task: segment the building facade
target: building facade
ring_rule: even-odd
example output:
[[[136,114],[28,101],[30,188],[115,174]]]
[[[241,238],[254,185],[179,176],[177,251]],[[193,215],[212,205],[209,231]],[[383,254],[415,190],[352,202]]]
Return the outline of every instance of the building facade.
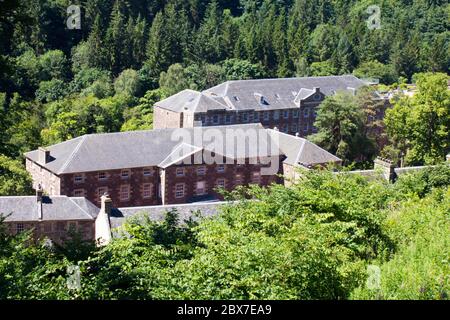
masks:
[[[164,128],[186,128],[200,126],[215,126],[254,123],[260,123],[266,128],[276,128],[282,132],[303,137],[316,132],[314,124],[318,107],[326,97],[340,91],[346,91],[355,94],[358,89],[367,84],[358,78],[350,76],[309,77],[301,78],[271,79],[229,81],[202,92],[190,90],[185,90],[155,104],[154,109],[154,125],[155,129]]]
[[[106,193],[113,199],[115,207],[129,207],[177,204],[201,201],[211,199],[223,200],[220,190],[233,191],[237,186],[253,184],[264,186],[274,183],[283,183],[281,176],[286,165],[324,166],[330,163],[340,163],[340,159],[303,138],[287,135],[276,130],[266,129],[261,124],[248,124],[246,125],[226,126],[210,128],[166,129],[119,133],[87,135],[46,148],[42,148],[26,153],[26,167],[32,176],[35,189],[40,185],[50,196],[59,195],[66,195],[70,197],[85,197],[97,206],[101,203],[101,196]],[[181,135],[198,136],[208,139],[194,139],[187,144],[176,137]],[[211,146],[211,138],[220,142],[216,149]],[[238,141],[244,141],[242,153],[238,149],[239,145]],[[223,148],[232,144],[231,149]]]
[[[93,241],[95,234],[95,220],[99,210],[96,206],[84,198],[80,198],[63,196],[45,196],[42,190],[36,190],[36,196],[22,196],[0,197],[0,213],[3,217],[6,226],[9,233],[13,235],[26,231],[32,232],[32,238],[37,241],[47,238],[56,243],[61,243],[68,239],[70,235],[76,233],[81,235],[82,239],[88,241]]]

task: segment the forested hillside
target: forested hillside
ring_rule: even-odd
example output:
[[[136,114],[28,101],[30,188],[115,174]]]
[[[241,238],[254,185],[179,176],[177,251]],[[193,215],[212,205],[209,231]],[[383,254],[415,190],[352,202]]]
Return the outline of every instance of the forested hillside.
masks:
[[[381,7],[380,29],[368,29],[367,22],[373,16],[366,11],[373,1],[310,0],[259,0],[227,1],[191,0],[187,1],[115,0],[66,1],[61,0],[4,0],[0,14],[0,127],[2,134],[0,146],[0,153],[15,158],[25,151],[41,145],[48,145],[88,133],[152,128],[152,106],[154,102],[185,88],[203,89],[228,79],[237,79],[354,73],[358,76],[376,78],[385,84],[401,83],[412,78],[414,73],[428,71],[449,72],[449,7],[446,1],[432,0],[401,1],[395,0],[375,2]],[[67,29],[68,5],[79,4],[81,9],[80,29]]]

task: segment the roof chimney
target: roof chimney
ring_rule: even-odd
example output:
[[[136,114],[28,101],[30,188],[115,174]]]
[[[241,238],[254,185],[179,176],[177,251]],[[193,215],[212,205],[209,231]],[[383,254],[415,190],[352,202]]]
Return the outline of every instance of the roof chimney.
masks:
[[[313,89],[315,93],[320,93],[320,88],[318,87],[314,87]]]
[[[112,201],[108,194],[106,193],[101,196],[101,212],[107,214],[108,216],[111,214],[112,208]]]
[[[43,197],[43,190],[40,184],[39,184],[37,189],[36,190],[37,209],[38,215],[38,219],[41,220],[43,219],[43,207],[42,203]]]
[[[50,159],[50,150],[47,149],[42,147],[39,147],[38,150],[38,161],[39,163],[44,165],[48,163]]]
[[[95,238],[98,246],[103,246],[108,244],[111,240],[112,236],[111,231],[110,216],[112,208],[112,201],[108,194],[106,193],[101,196],[101,209],[96,219],[95,224]]]
[[[383,174],[385,178],[389,181],[394,182],[396,179],[395,165],[390,160],[378,157],[374,160],[374,168],[375,170],[380,169],[383,171]]]

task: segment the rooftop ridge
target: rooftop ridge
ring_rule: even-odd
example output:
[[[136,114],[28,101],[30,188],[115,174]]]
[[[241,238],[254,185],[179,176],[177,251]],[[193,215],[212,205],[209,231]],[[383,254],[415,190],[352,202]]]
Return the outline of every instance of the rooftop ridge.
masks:
[[[86,214],[90,219],[91,219],[95,218],[90,214],[77,203],[73,200],[75,199],[69,197],[70,201],[75,204],[78,208],[80,208],[82,212]],[[86,198],[82,198],[85,199],[86,201]]]
[[[65,162],[58,171],[58,173],[60,173],[64,171],[70,163],[74,157],[75,155],[78,151],[80,147],[84,142],[85,141],[87,136],[85,135],[84,135],[79,142],[72,152],[71,154]]]

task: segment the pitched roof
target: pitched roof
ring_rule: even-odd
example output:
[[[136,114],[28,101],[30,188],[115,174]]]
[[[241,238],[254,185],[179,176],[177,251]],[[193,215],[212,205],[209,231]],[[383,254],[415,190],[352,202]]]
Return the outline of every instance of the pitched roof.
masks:
[[[202,92],[198,92],[190,90],[185,90],[155,104],[162,108],[178,112],[188,111],[193,112],[205,112],[208,110],[227,109],[236,110],[264,110],[293,108],[298,107],[299,100],[305,99],[314,93],[314,88],[319,88],[321,92],[327,96],[331,95],[338,91],[358,89],[368,83],[359,79],[352,75],[345,75],[341,76],[308,77],[294,78],[265,79],[228,81]]]
[[[110,219],[111,223],[111,228],[116,228],[121,226],[128,218],[139,215],[143,215],[148,217],[153,221],[163,221],[166,213],[173,210],[176,210],[180,221],[188,220],[189,218],[194,217],[194,213],[199,212],[201,213],[202,217],[211,217],[218,214],[222,206],[230,202],[224,202],[214,201],[212,202],[203,202],[186,204],[157,206],[137,207],[123,208],[113,209]]]
[[[205,112],[208,110],[225,110],[228,106],[222,102],[224,101],[219,99],[214,99],[210,96],[197,91],[186,89],[174,95],[154,104],[162,108],[177,112]]]
[[[268,131],[272,138],[277,141],[283,154],[287,157],[284,162],[291,165],[296,165],[313,166],[319,164],[323,164],[342,161],[341,159],[332,154],[309,141],[303,138],[290,135],[276,130],[268,129]]]
[[[42,200],[42,221],[80,220],[94,220],[100,210],[87,199],[79,197],[55,196],[44,196]],[[17,221],[38,221],[39,219],[38,211],[39,205],[36,196],[8,196],[4,197],[0,197],[0,213],[7,216],[5,220],[6,222]]]
[[[115,133],[86,135],[55,145],[47,147],[50,152],[50,161],[45,164],[39,164],[56,174],[110,170],[115,170],[125,168],[135,168],[151,166],[160,166],[165,167],[172,163],[167,158],[177,150],[183,141],[192,150],[206,149],[210,151],[215,138],[221,138],[225,141],[218,141],[215,152],[224,156],[235,159],[244,153],[247,158],[262,156],[275,156],[280,154],[278,150],[274,150],[267,147],[271,144],[271,138],[266,132],[263,126],[255,123],[251,124],[212,127],[174,128]],[[38,149],[25,153],[25,157],[38,163]],[[247,134],[253,132],[259,133],[256,147],[250,143]],[[230,143],[234,140],[234,149],[225,147],[228,138]],[[205,137],[205,140],[213,137],[213,141],[204,141],[195,137]],[[185,138],[190,138],[186,143]],[[243,141],[248,141],[244,146]],[[245,151],[240,147],[245,146]]]

